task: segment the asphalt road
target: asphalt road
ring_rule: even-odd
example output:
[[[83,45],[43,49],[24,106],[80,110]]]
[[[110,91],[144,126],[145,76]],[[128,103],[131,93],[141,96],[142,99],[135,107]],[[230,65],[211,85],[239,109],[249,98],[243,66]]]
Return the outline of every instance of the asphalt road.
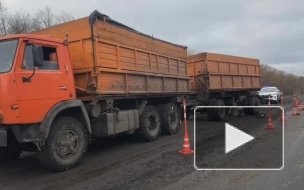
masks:
[[[300,116],[290,117],[292,105],[292,98],[285,98],[285,109],[287,120],[285,127],[285,166],[283,170],[279,171],[196,171],[194,168],[194,159],[193,155],[182,155],[177,152],[182,149],[183,139],[183,127],[175,136],[163,136],[155,142],[143,143],[133,139],[132,136],[123,136],[99,140],[93,143],[89,148],[89,152],[78,167],[68,171],[59,173],[51,173],[45,169],[39,162],[34,153],[23,154],[21,158],[15,161],[0,163],[0,190],[30,190],[39,189],[43,190],[64,189],[68,190],[87,189],[98,189],[102,190],[111,189],[143,189],[147,190],[154,189],[274,189],[278,188],[287,189],[298,189],[303,186],[304,170],[303,152],[304,142],[304,110]],[[215,162],[214,157],[218,151],[217,143],[209,143],[221,140],[223,134],[218,134],[219,122],[210,122],[202,116],[196,124],[201,126],[201,131],[197,131],[200,139],[197,143],[197,148],[204,150],[201,155],[205,162]],[[242,130],[249,132],[255,132],[258,127],[252,127],[252,118],[238,117],[233,119],[234,124],[243,126]],[[254,118],[254,125],[263,127],[267,125],[267,118],[261,119]],[[193,119],[189,120],[189,138],[193,149]],[[280,113],[273,113],[274,126],[280,127],[278,122]],[[225,158],[218,156],[216,161],[219,166],[225,164]]]

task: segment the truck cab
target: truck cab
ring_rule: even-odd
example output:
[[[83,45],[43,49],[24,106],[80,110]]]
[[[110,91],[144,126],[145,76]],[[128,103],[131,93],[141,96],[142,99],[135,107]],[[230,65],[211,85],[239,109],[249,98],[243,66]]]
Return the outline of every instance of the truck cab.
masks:
[[[69,53],[63,42],[55,39],[45,37],[30,35],[18,35],[0,39],[0,56],[3,61],[0,66],[1,106],[2,124],[29,124],[42,122],[47,112],[57,103],[66,100],[75,99],[75,91],[73,73],[70,63]],[[27,110],[31,110],[30,114]]]
[[[51,145],[46,144],[53,140],[48,138],[50,133],[57,133],[58,131],[52,131],[51,126],[56,121],[62,124],[70,118],[60,118],[60,113],[65,112],[64,116],[74,114],[77,109],[82,113],[79,119],[85,122],[76,125],[83,125],[79,128],[84,129],[90,125],[85,109],[81,101],[76,99],[76,95],[74,83],[73,71],[67,46],[64,41],[49,37],[36,35],[29,35],[24,34],[5,37],[0,38],[0,160],[8,160],[16,158],[22,153],[22,143],[34,143],[39,150],[39,154],[45,165],[65,169],[71,165],[61,165],[55,161],[51,162],[47,157]],[[70,130],[59,130],[62,134],[58,136],[57,141],[61,141],[57,148],[57,154],[63,157],[74,159],[73,163],[78,161],[77,155],[73,155],[79,143],[76,139],[87,133],[79,134]],[[86,149],[87,140],[82,140],[81,149]]]

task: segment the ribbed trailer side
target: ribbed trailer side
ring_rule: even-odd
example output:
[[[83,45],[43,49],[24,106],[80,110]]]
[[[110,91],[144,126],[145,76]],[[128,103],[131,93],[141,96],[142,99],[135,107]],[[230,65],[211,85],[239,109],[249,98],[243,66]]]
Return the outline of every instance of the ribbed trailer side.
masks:
[[[195,55],[188,57],[188,74],[190,78],[190,88],[192,94],[199,93],[204,93],[218,91],[255,91],[261,89],[261,80],[260,63],[258,59],[254,59],[234,56],[217,54],[213,53],[203,53]]]
[[[180,94],[186,94],[190,91],[188,74],[187,69],[187,47],[170,43],[139,32],[114,20],[107,16],[95,10],[90,16],[80,19],[33,32],[33,34],[48,35],[61,39],[66,39],[68,33],[68,42],[69,50],[75,75],[75,81],[77,88],[77,96],[87,96],[91,94],[98,94],[102,96],[123,96],[142,95],[149,96],[153,95]]]

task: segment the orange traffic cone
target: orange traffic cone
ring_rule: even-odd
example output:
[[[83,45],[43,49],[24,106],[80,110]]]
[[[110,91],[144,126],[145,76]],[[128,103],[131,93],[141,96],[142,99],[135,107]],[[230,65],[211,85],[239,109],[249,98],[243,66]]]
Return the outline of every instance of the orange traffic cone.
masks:
[[[299,91],[298,102],[298,111],[302,111],[303,110],[300,96],[300,92]]]
[[[298,107],[298,111],[302,111],[303,109],[301,103],[300,103]]]
[[[268,111],[268,122],[266,130],[267,128],[267,130],[271,130],[275,129],[273,126],[271,113],[271,109],[269,106]],[[268,104],[270,107],[270,96],[269,94]]]
[[[185,155],[194,154],[194,151],[190,149],[190,144],[188,134],[188,128],[186,116],[186,104],[185,99],[183,103],[184,105],[184,129],[185,127],[184,140],[183,149],[178,152]]]
[[[296,108],[296,104],[295,95],[294,98],[293,111],[292,116],[297,116],[298,114]]]
[[[294,106],[297,107],[298,105],[298,99],[296,98],[296,94],[294,92]]]
[[[284,115],[284,111],[282,109],[281,115],[280,122],[286,122],[286,119]],[[285,108],[284,107],[283,94],[283,93],[282,91],[281,100],[281,107]]]
[[[293,110],[292,116],[297,116],[296,107],[294,105]]]
[[[266,130],[267,129],[268,130],[272,130],[276,128],[273,127],[272,118],[270,114],[268,117],[268,122]]]

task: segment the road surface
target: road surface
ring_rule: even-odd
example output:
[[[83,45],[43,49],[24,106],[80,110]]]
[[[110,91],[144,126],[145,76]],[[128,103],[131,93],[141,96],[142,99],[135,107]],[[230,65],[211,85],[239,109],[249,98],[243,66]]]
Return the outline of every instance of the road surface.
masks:
[[[0,189],[3,190],[52,190],[56,189],[75,190],[86,189],[91,190],[142,189],[148,190],[157,189],[261,189],[298,189],[304,185],[304,150],[301,148],[304,147],[304,110],[301,116],[290,117],[292,109],[292,98],[285,98],[287,123],[285,125],[285,168],[281,171],[196,171],[194,168],[194,159],[193,155],[184,156],[177,152],[181,150],[183,142],[183,127],[175,136],[162,136],[158,141],[147,143],[143,143],[133,139],[132,136],[122,136],[114,138],[109,138],[96,141],[89,148],[89,152],[78,167],[68,171],[59,173],[51,173],[44,168],[39,162],[35,154],[31,153],[23,154],[22,157],[15,161],[0,163]],[[216,155],[218,148],[215,143],[211,143],[211,146],[206,146],[211,142],[217,141],[222,138],[222,134],[217,133],[219,126],[219,122],[211,122],[202,118],[196,124],[201,126],[200,139],[197,148],[204,148],[204,153],[203,157],[205,162],[215,162],[214,155]],[[232,120],[235,123],[243,126],[242,130],[250,132],[258,129],[251,126],[252,122],[246,117],[239,117]],[[189,138],[193,149],[193,118],[189,122]],[[267,126],[267,118],[262,119],[255,119],[255,126]],[[273,113],[274,125],[278,127],[279,113]],[[219,156],[216,161],[220,166],[224,159]]]

